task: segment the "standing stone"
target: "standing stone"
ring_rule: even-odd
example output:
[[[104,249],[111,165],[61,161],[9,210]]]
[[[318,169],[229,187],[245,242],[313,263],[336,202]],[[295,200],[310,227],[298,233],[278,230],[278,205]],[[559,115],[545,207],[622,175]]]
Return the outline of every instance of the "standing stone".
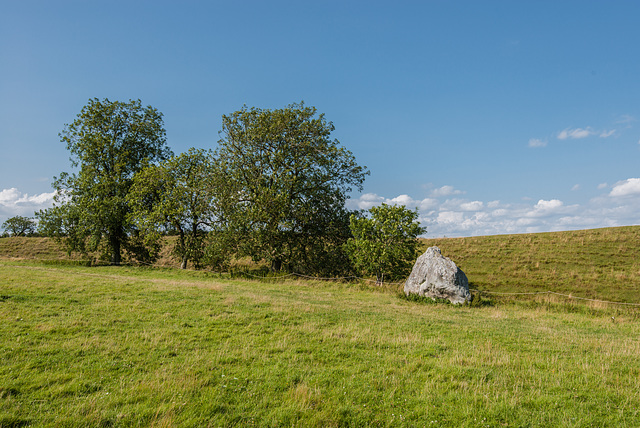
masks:
[[[471,300],[467,278],[463,271],[458,268],[453,261],[443,256],[439,248],[434,246],[427,249],[425,253],[418,258],[409,277],[405,283],[404,289],[405,295],[414,294],[427,297],[446,299],[455,304],[461,304]]]

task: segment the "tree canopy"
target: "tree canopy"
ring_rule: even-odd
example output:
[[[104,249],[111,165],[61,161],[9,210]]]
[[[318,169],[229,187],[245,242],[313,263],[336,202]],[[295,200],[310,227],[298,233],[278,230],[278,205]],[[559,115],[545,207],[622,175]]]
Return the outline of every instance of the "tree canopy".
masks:
[[[2,229],[11,236],[26,236],[31,235],[35,232],[36,228],[36,224],[32,218],[25,217],[21,216],[15,216],[6,220],[2,225]]]
[[[329,136],[335,127],[313,108],[300,103],[273,110],[246,107],[222,118],[222,128],[219,146],[215,152],[218,189],[217,194],[227,240],[239,256],[250,256],[255,260],[266,260],[275,271],[285,268],[303,270],[314,270],[313,263],[330,253],[337,254],[348,235],[345,201],[353,189],[361,190],[363,181],[368,172],[366,168],[358,165],[352,153]]]
[[[143,107],[140,100],[125,102],[94,99],[90,100],[71,124],[67,124],[59,135],[71,154],[71,166],[80,170],[73,173],[63,172],[54,180],[53,185],[57,192],[53,208],[38,213],[44,231],[49,234],[64,236],[70,249],[78,251],[97,250],[104,243],[112,264],[120,264],[122,249],[136,250],[128,238],[132,235],[132,226],[128,219],[130,209],[127,199],[134,175],[145,167],[168,157],[171,153],[167,146],[162,114],[151,106]]]
[[[173,251],[181,258],[181,268],[186,268],[189,261],[193,262],[198,268],[202,264],[205,254],[206,235],[212,228],[217,217],[217,213],[214,195],[215,188],[212,157],[210,152],[199,149],[192,148],[187,152],[173,157],[159,164],[148,167],[134,176],[134,183],[128,195],[128,201],[132,209],[130,218],[142,233],[146,244],[155,249],[163,233],[175,231],[178,237]]]
[[[369,217],[351,216],[350,223],[350,229],[353,235],[346,244],[345,248],[356,269],[364,275],[375,275],[378,283],[382,283],[385,278],[401,278],[408,275],[417,257],[418,236],[426,232],[425,228],[421,227],[417,221],[418,213],[401,206],[383,204],[369,209]]]
[[[357,163],[352,153],[330,136],[335,127],[313,108],[300,103],[273,110],[246,107],[223,117],[218,147],[213,151],[194,149],[173,158],[167,146],[161,113],[151,106],[143,107],[140,100],[126,102],[92,99],[60,134],[61,141],[66,143],[74,173],[64,172],[52,183],[56,193],[54,207],[38,213],[41,233],[63,238],[70,250],[85,252],[103,249],[113,264],[121,263],[123,250],[139,259],[152,260],[158,253],[162,236],[177,234],[175,249],[184,269],[190,261],[198,268],[205,263],[218,267],[227,266],[230,260],[249,256],[255,261],[266,262],[273,271],[286,270],[315,274],[330,275],[350,271],[351,264],[344,245],[351,236],[350,223],[351,212],[345,207],[351,191],[361,189],[368,170]]]

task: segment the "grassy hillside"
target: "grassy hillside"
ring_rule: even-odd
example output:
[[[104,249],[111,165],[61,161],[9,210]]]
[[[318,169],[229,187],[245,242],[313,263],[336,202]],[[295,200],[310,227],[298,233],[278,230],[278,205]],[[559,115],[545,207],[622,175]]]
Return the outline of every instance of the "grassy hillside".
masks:
[[[87,257],[76,253],[68,254],[63,245],[52,238],[40,237],[6,237],[0,239],[0,260],[36,260],[40,261],[73,260],[90,259],[94,261],[98,258],[98,254],[91,254]],[[156,263],[156,267],[172,267],[177,268],[180,266],[180,262],[171,256],[171,249],[176,237],[167,237],[166,244],[161,251],[159,259]]]
[[[39,260],[72,259],[63,248],[54,240],[50,238],[30,237],[5,237],[0,239],[0,258],[5,259],[28,259]]]
[[[382,426],[455,427],[640,426],[640,318],[636,309],[592,309],[582,306],[498,303],[487,307],[461,307],[411,302],[377,288],[337,283],[223,281],[206,272],[135,268],[58,266],[0,260],[0,426],[84,427],[135,426],[174,427],[262,426]]]
[[[444,255],[452,259],[467,274],[472,288],[501,292],[543,291],[549,290],[591,298],[640,303],[640,226],[577,231],[464,238],[424,240],[425,247],[435,245],[440,247]]]

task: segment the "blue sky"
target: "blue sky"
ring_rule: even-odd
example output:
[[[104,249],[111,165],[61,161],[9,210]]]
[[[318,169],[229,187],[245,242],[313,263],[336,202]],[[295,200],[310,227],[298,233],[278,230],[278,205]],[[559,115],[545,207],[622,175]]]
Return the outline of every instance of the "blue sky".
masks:
[[[333,135],[372,171],[361,194],[353,194],[349,207],[367,208],[380,202],[401,203],[418,208],[429,237],[538,232],[640,224],[640,3],[633,1],[425,1],[415,2],[313,1],[176,2],[160,1],[0,1],[0,149],[0,222],[13,215],[28,215],[51,204],[51,178],[70,169],[67,150],[57,135],[91,98],[138,99],[163,111],[169,146],[178,154],[190,147],[215,148],[222,116],[247,105],[274,109],[303,100],[323,113],[337,127]]]

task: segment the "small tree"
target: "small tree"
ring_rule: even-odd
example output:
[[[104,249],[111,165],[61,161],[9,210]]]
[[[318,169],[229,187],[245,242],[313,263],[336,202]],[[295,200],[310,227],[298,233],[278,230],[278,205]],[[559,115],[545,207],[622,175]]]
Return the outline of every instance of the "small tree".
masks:
[[[159,165],[146,168],[135,176],[133,185],[128,195],[128,201],[132,209],[130,218],[141,231],[146,244],[152,248],[157,248],[164,231],[173,230],[177,232],[178,239],[173,251],[181,260],[181,268],[185,269],[189,260],[199,267],[205,254],[205,238],[216,217],[214,208],[212,162],[211,154],[204,151],[192,148],[186,153],[175,156]]]
[[[3,230],[11,236],[27,236],[31,235],[35,232],[36,228],[36,224],[32,218],[25,217],[21,216],[15,216],[6,220],[2,225]]]
[[[420,226],[417,220],[418,216],[417,210],[413,211],[401,206],[383,204],[379,206],[373,207],[369,210],[370,217],[351,216],[350,227],[353,237],[345,244],[345,248],[355,268],[362,274],[376,276],[377,283],[381,284],[385,278],[399,278],[408,275],[417,256],[418,236],[426,232],[426,229]]]

